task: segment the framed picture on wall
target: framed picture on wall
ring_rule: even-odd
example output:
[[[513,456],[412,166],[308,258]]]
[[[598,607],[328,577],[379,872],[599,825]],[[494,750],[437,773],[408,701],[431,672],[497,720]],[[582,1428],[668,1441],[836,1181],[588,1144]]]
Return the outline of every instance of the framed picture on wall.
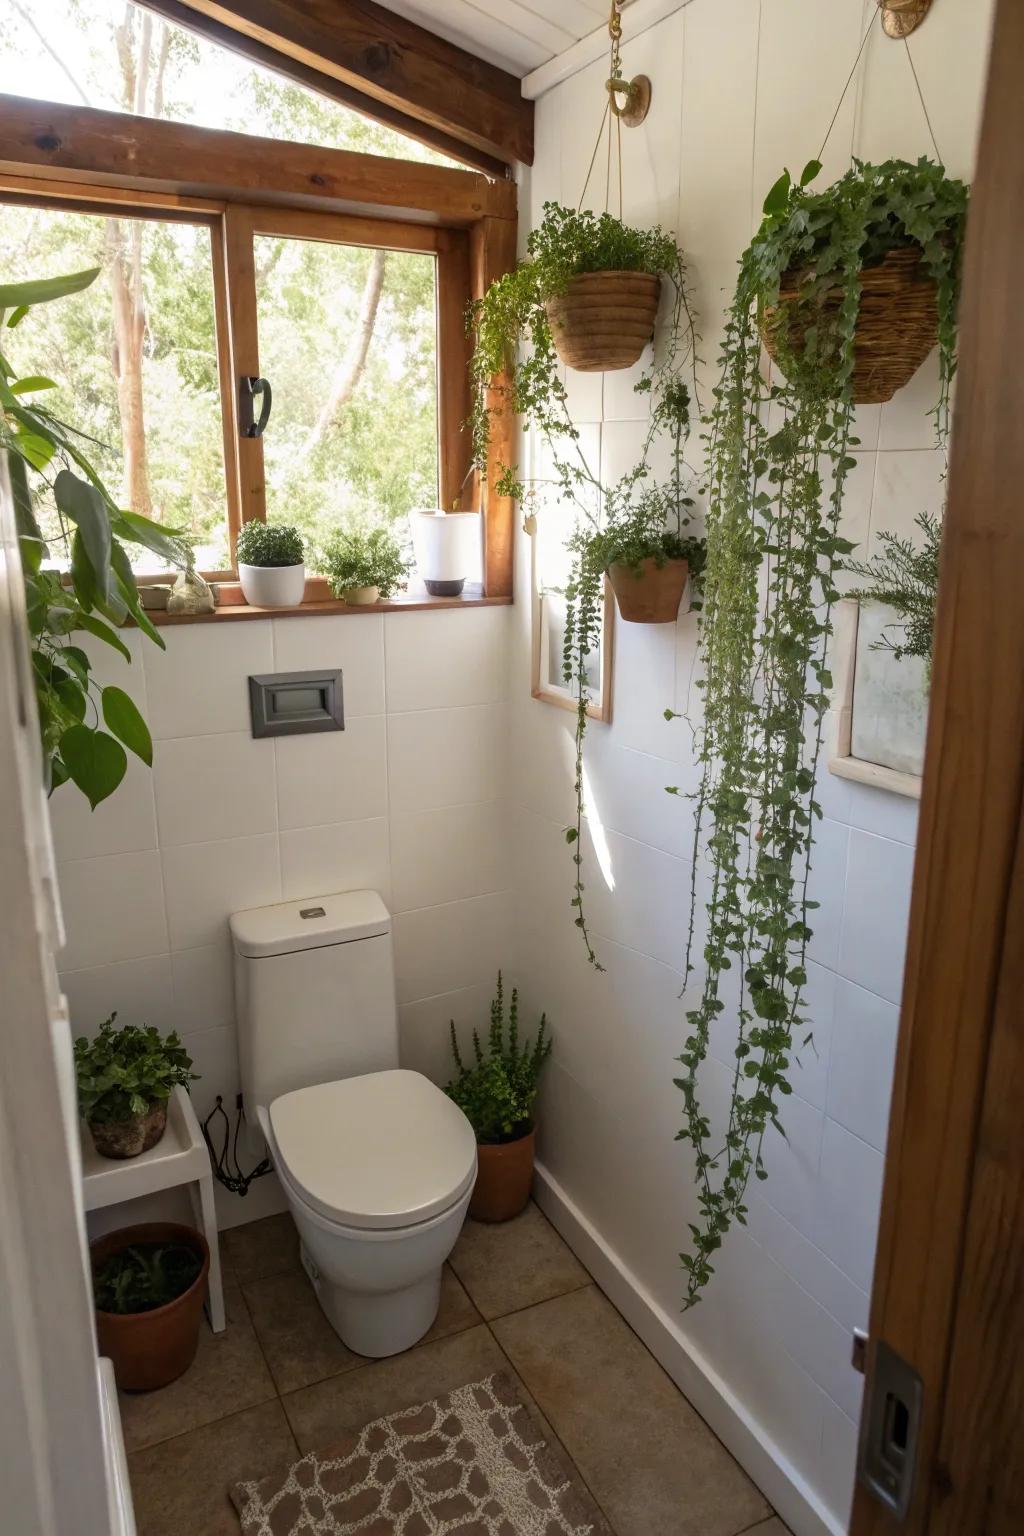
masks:
[[[829,770],[836,775],[910,797],[920,798],[928,704],[924,663],[918,658],[896,659],[892,651],[880,646],[889,628],[897,619],[896,611],[876,603],[863,604],[847,599],[837,606],[835,622],[835,661],[833,669],[837,685],[834,700],[835,729],[828,762]]]

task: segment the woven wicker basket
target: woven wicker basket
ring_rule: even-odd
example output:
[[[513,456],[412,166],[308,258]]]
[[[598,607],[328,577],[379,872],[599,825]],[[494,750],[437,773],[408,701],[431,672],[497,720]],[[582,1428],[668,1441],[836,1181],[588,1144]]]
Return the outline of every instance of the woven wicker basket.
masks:
[[[908,247],[891,250],[880,263],[861,269],[861,301],[854,342],[853,403],[860,405],[886,402],[911,379],[938,341],[937,286],[925,267],[919,247]],[[765,311],[760,331],[769,356],[778,364],[779,307]],[[785,273],[779,294],[783,304],[796,298],[802,275],[798,270]],[[806,325],[791,319],[787,339],[790,349],[799,351]],[[839,294],[822,305],[824,316],[835,315],[839,307]]]
[[[653,334],[660,299],[661,279],[653,274],[629,271],[608,271],[576,275],[571,281],[565,295],[549,300],[545,306],[556,350],[562,361],[579,372],[620,371],[635,365]]]

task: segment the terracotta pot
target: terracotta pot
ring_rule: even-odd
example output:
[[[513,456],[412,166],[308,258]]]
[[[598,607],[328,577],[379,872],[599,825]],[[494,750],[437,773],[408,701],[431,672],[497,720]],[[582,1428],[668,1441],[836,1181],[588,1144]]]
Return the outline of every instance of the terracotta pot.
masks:
[[[93,1274],[108,1259],[127,1248],[142,1243],[179,1243],[192,1249],[203,1258],[200,1273],[187,1291],[163,1307],[134,1314],[116,1314],[95,1309],[100,1354],[110,1357],[118,1386],[124,1390],[147,1391],[165,1386],[183,1374],[195,1357],[209,1266],[209,1249],[203,1234],[188,1226],[172,1223],[148,1223],[117,1230],[93,1241],[89,1246]]]
[[[341,596],[348,605],[368,605],[375,604],[379,598],[379,588],[375,585],[370,586],[353,587],[342,590]]]
[[[660,297],[661,279],[653,274],[630,271],[611,271],[581,274],[571,279],[566,294],[548,301],[545,307],[556,351],[563,362],[577,371],[617,371],[634,366],[653,335]]]
[[[607,573],[616,597],[621,618],[632,623],[675,623],[688,576],[688,562],[684,559],[671,559],[658,566],[653,556],[636,568],[617,563],[610,566]]]
[[[94,1145],[100,1154],[108,1158],[123,1160],[137,1156],[157,1144],[165,1134],[167,1115],[167,1101],[154,1102],[146,1114],[115,1122],[87,1122]]]
[[[532,1129],[528,1134],[514,1141],[496,1145],[478,1144],[478,1173],[469,1207],[469,1215],[476,1220],[487,1222],[507,1221],[520,1213],[529,1201],[534,1171],[535,1133]]]

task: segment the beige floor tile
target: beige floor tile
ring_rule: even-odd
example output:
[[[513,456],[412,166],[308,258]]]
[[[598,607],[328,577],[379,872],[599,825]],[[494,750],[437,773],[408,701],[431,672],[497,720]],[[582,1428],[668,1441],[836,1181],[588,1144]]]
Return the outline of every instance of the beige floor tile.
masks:
[[[299,1268],[299,1242],[294,1222],[288,1211],[232,1228],[221,1233],[221,1246],[227,1268],[237,1281],[244,1284]]]
[[[365,1358],[348,1350],[325,1317],[305,1273],[301,1269],[245,1285],[244,1293],[260,1343],[280,1393],[292,1392],[323,1379],[367,1364]],[[443,1276],[439,1316],[425,1339],[437,1338],[475,1326],[481,1320],[458,1280],[446,1267]]]
[[[237,1536],[240,1527],[226,1489],[241,1478],[261,1476],[297,1458],[297,1450],[280,1402],[276,1399],[130,1455],[129,1470],[139,1536]]]
[[[238,1286],[232,1283],[225,1285],[225,1300],[228,1322],[223,1334],[213,1335],[204,1316],[201,1322],[196,1359],[183,1376],[166,1387],[150,1393],[120,1393],[120,1411],[127,1447],[132,1450],[166,1440],[274,1397],[275,1389]]]
[[[749,1531],[742,1533],[742,1536],[792,1536],[791,1532],[777,1516],[773,1516],[772,1518],[753,1527]]]
[[[301,1451],[329,1447],[341,1430],[358,1428],[374,1418],[423,1402],[455,1387],[487,1377],[497,1370],[508,1369],[508,1362],[487,1328],[481,1325],[461,1333],[416,1347],[405,1353],[349,1371],[284,1397],[283,1403]]]
[[[589,1283],[589,1275],[537,1206],[531,1202],[523,1213],[512,1221],[495,1225],[467,1220],[450,1262],[484,1319],[492,1319],[571,1291]]]
[[[769,1517],[772,1509],[607,1300],[594,1288],[587,1288],[494,1322],[496,1336],[578,1467],[620,1536],[732,1536]]]

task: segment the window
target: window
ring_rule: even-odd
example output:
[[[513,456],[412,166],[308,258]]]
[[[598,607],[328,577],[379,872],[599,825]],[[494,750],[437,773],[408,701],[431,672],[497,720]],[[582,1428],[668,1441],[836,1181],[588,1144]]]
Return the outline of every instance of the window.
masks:
[[[340,524],[404,523],[412,506],[483,502],[490,529],[485,580],[493,595],[511,591],[511,507],[486,494],[469,470],[466,308],[471,296],[515,257],[515,187],[445,164],[439,156],[306,91],[259,71],[119,0],[55,0],[38,24],[45,46],[18,22],[0,40],[0,86],[90,105],[21,102],[8,95],[0,113],[0,261],[7,280],[100,266],[97,283],[79,295],[36,310],[2,342],[13,367],[57,380],[47,403],[91,439],[89,449],[109,486],[127,504],[189,534],[205,574],[230,576],[237,527],[252,516],[296,523],[315,545]],[[211,114],[219,91],[209,54],[223,61],[224,120],[282,135],[273,147],[182,121]],[[274,405],[263,437],[244,435],[239,386],[253,375],[271,380]],[[349,143],[407,152],[402,160],[303,142],[335,138],[343,118]],[[161,573],[153,557],[140,554],[139,574],[155,580]],[[137,109],[131,115],[107,111],[111,101]],[[112,59],[124,77],[111,84]]]

